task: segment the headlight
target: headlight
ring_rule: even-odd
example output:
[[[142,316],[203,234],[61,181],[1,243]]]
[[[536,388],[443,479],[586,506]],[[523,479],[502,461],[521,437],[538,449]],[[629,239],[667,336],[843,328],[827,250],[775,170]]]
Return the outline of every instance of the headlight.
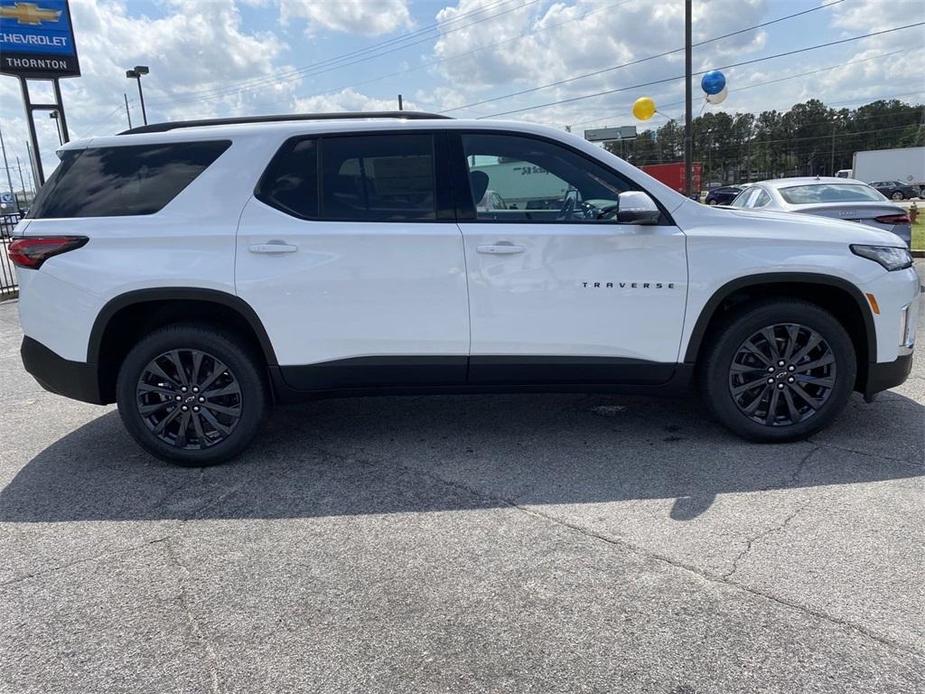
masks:
[[[850,247],[853,253],[857,255],[877,262],[888,271],[902,270],[912,266],[913,260],[910,252],[905,248],[859,245],[851,245]]]

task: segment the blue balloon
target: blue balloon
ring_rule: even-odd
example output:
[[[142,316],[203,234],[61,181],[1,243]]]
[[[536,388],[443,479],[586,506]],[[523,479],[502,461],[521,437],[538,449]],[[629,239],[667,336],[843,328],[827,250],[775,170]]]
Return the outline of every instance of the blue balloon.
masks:
[[[702,78],[701,85],[704,92],[709,95],[717,94],[722,91],[726,84],[726,79],[723,73],[717,70],[713,70],[704,74]]]

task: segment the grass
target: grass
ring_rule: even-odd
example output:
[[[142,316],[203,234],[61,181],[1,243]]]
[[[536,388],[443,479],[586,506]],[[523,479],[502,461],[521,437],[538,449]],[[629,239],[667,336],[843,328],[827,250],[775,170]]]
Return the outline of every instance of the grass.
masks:
[[[925,250],[925,218],[921,214],[912,226],[912,233],[911,248],[915,250]]]

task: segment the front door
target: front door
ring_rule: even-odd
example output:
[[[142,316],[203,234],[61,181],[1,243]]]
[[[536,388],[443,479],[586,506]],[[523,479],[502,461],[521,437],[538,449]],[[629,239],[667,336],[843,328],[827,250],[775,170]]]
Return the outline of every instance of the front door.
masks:
[[[272,341],[284,380],[294,388],[311,390],[388,385],[407,386],[464,383],[469,341],[467,292],[462,238],[445,197],[435,149],[442,141],[440,136],[425,132],[299,137],[286,142],[272,161],[241,217],[237,242],[236,287],[239,295],[255,309]]]
[[[471,353],[469,379],[471,383],[530,382],[569,383],[660,383],[669,379],[678,360],[686,300],[687,272],[684,234],[665,217],[658,225],[623,224],[616,221],[616,204],[619,193],[639,187],[581,153],[554,142],[526,135],[473,132],[460,135],[467,176],[458,176],[460,182],[468,178],[473,209],[461,211],[463,235],[468,269],[471,325]],[[502,199],[501,209],[490,201]]]

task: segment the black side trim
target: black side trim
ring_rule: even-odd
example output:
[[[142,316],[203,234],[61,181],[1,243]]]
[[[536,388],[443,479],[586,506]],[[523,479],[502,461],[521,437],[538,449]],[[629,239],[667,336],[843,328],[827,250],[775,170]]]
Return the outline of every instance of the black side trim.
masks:
[[[254,310],[241,298],[225,292],[203,288],[183,287],[168,287],[131,291],[116,297],[108,302],[99,313],[91,330],[88,347],[88,361],[94,364],[99,361],[102,338],[109,322],[118,311],[133,305],[156,301],[174,301],[193,300],[217,303],[233,309],[245,319],[254,331],[268,365],[276,365],[277,361],[271,342],[262,323]]]
[[[96,364],[66,360],[39,342],[29,337],[24,337],[21,346],[21,356],[25,368],[43,388],[53,393],[74,399],[95,404],[104,404],[99,388]]]
[[[791,273],[769,273],[747,276],[730,281],[715,292],[702,309],[692,332],[685,355],[684,362],[690,364],[695,363],[705,334],[711,319],[723,301],[735,292],[745,288],[768,284],[807,283],[831,286],[845,291],[855,299],[864,321],[867,345],[867,355],[870,362],[876,362],[876,332],[869,306],[862,292],[850,282],[837,277],[821,274],[797,272]]]
[[[899,356],[894,362],[880,363],[868,363],[868,377],[863,389],[865,400],[870,401],[876,393],[895,387],[905,382],[911,372],[913,360],[913,354]]]
[[[361,357],[304,365],[278,367],[282,379],[289,388],[305,391],[319,391],[350,388],[400,387],[450,385],[463,385],[466,381],[467,356],[415,356]]]
[[[650,362],[621,358],[599,357],[517,356],[471,356],[469,362],[469,384],[523,385],[530,384],[626,384],[653,385],[667,382],[672,376],[677,365],[673,363]]]

